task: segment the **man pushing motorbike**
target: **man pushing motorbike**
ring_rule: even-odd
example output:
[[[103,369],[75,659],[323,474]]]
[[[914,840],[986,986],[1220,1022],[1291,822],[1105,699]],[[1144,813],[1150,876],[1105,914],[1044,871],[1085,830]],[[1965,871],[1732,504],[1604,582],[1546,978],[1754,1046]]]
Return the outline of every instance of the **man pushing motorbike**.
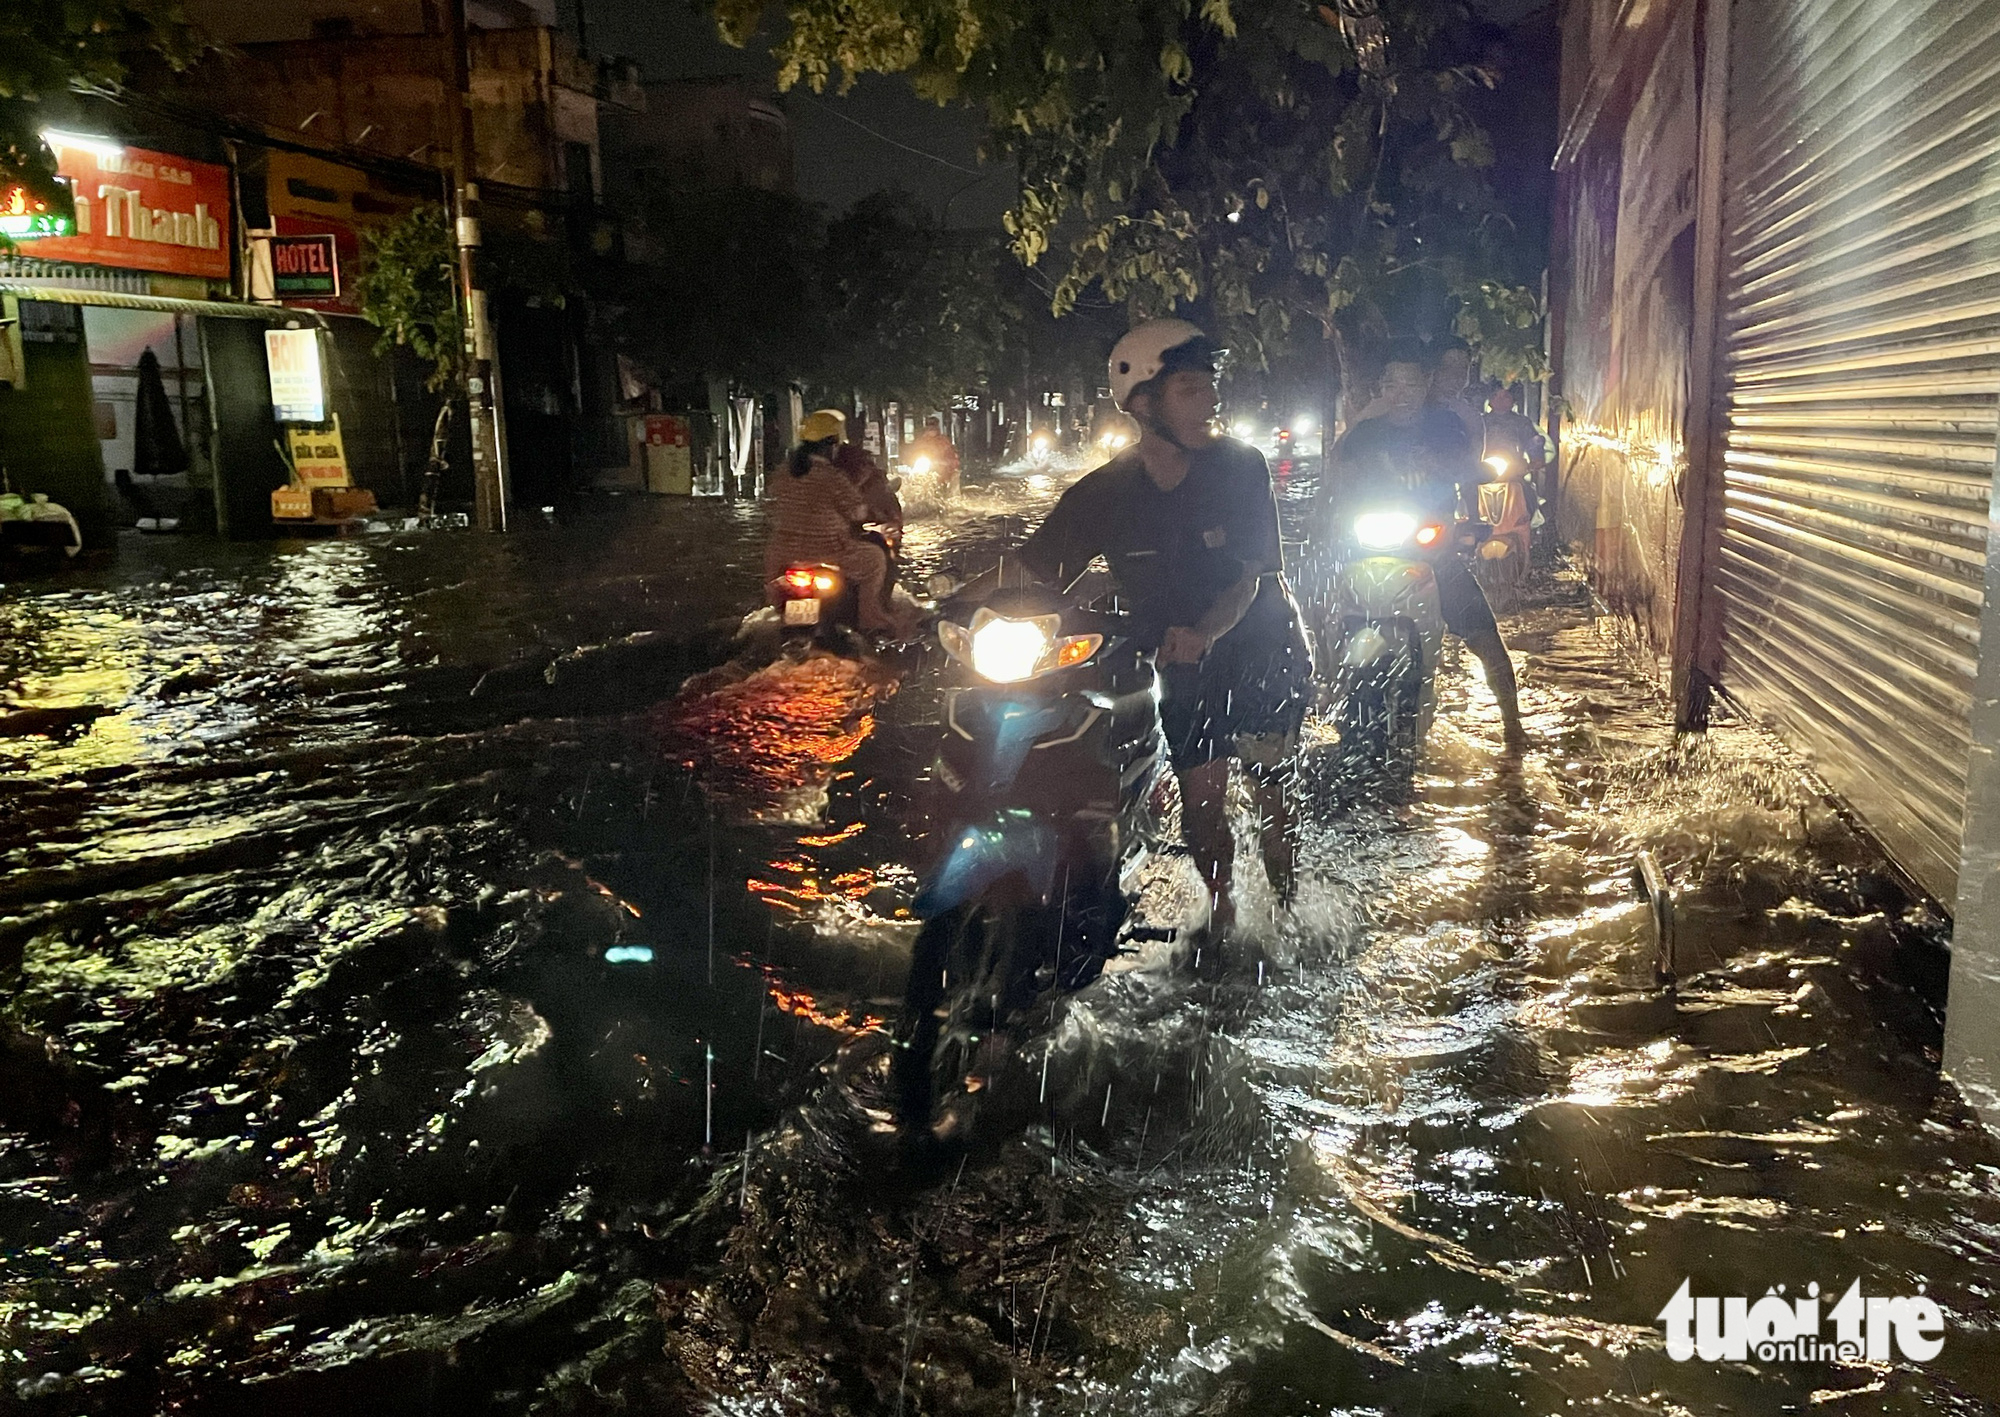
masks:
[[[1478,486],[1484,479],[1479,450],[1458,413],[1434,400],[1433,356],[1415,339],[1393,342],[1387,354],[1378,404],[1385,411],[1357,422],[1337,443],[1321,486],[1315,524],[1323,528],[1342,524],[1342,507],[1390,489],[1414,495],[1427,511],[1451,525],[1461,512],[1476,515]],[[1505,743],[1511,753],[1525,748],[1526,740],[1520,717],[1515,671],[1487,598],[1462,557],[1446,555],[1436,565],[1439,608],[1447,630],[1459,637],[1481,662],[1502,714]]]
[[[1261,816],[1261,848],[1268,875],[1282,902],[1294,889],[1293,821],[1285,783],[1311,687],[1310,652],[1293,599],[1284,581],[1277,512],[1268,467],[1256,449],[1216,435],[1217,371],[1225,352],[1188,321],[1162,319],[1136,326],[1111,352],[1108,375],[1114,397],[1141,429],[1140,441],[1071,486],[1017,555],[1037,580],[1067,587],[1102,555],[1116,584],[1120,604],[1157,637],[1163,728],[1181,790],[1184,837],[1209,893],[1211,939],[1226,937],[1234,922],[1233,845],[1227,814],[1229,763],[1243,763]]]

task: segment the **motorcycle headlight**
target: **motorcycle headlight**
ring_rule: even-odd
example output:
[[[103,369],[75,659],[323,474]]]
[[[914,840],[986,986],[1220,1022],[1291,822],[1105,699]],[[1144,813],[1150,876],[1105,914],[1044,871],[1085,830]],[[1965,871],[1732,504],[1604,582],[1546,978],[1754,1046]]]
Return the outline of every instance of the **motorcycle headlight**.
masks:
[[[1014,620],[996,616],[975,627],[971,632],[970,661],[973,669],[984,678],[1001,683],[1021,681],[1032,677],[1052,646],[1053,638],[1050,627],[1041,620]]]
[[[1418,531],[1419,521],[1413,514],[1402,511],[1372,511],[1357,516],[1352,527],[1354,537],[1362,546],[1377,550],[1387,550],[1403,545]]]
[[[1040,454],[1048,452],[1051,445],[1048,437],[1038,435],[1032,441],[1031,447],[1035,453]]]
[[[1061,617],[1053,615],[1013,620],[981,607],[969,628],[943,621],[939,625],[940,640],[949,655],[971,667],[981,677],[996,683],[1017,683],[1047,672],[1073,667],[1090,659],[1103,644],[1103,635],[1091,634],[1058,638]]]
[[[1497,476],[1505,476],[1510,466],[1509,460],[1501,455],[1494,455],[1484,458],[1484,465],[1488,468]]]
[[[932,459],[926,455],[919,455],[912,463],[913,470],[918,473],[928,473],[932,467]]]

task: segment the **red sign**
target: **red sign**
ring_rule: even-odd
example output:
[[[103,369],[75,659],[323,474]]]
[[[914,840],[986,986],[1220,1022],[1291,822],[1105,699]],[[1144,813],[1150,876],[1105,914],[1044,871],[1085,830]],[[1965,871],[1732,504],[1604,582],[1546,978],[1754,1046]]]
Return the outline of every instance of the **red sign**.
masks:
[[[274,213],[272,218],[275,229],[281,238],[298,237],[333,238],[335,271],[357,269],[359,262],[359,239],[354,227],[346,223],[320,216],[303,217]],[[359,305],[353,294],[350,282],[344,282],[335,296],[322,296],[274,291],[273,294],[287,303],[307,305],[314,309],[351,314],[359,314]]]
[[[690,429],[686,419],[670,415],[646,415],[644,422],[644,433],[646,445],[658,447],[688,447],[690,443]]]
[[[230,212],[227,168],[102,140],[52,133],[44,135],[57,156],[58,172],[75,189],[75,234],[42,236],[25,243],[28,253],[40,258],[174,274],[223,279],[230,275]]]

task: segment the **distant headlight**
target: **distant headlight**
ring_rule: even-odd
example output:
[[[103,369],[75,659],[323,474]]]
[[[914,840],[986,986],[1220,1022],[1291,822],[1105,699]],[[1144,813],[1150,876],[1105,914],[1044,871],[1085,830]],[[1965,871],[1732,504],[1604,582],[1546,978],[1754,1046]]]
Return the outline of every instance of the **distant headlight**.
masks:
[[[1037,435],[1032,441],[1031,445],[1032,451],[1038,454],[1048,453],[1051,445],[1050,440],[1046,435]]]
[[[1353,523],[1353,536],[1363,547],[1379,550],[1388,550],[1402,545],[1411,539],[1418,529],[1419,519],[1410,513],[1401,511],[1376,511],[1360,514]]]
[[[1484,458],[1484,463],[1495,475],[1504,476],[1510,465],[1509,459],[1501,455],[1494,455]]]
[[[919,473],[928,473],[932,468],[932,459],[926,455],[918,455],[912,463],[912,471]]]

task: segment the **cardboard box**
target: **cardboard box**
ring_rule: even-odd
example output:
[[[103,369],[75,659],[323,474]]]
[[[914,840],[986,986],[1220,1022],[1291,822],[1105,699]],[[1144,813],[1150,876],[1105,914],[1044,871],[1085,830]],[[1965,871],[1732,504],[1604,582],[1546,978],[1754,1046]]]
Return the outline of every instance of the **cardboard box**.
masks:
[[[362,489],[314,487],[309,494],[314,514],[318,519],[339,521],[367,515],[377,511],[376,499],[372,492]]]
[[[314,516],[314,499],[311,491],[305,487],[288,486],[276,489],[271,494],[271,513],[274,520],[311,520]]]

